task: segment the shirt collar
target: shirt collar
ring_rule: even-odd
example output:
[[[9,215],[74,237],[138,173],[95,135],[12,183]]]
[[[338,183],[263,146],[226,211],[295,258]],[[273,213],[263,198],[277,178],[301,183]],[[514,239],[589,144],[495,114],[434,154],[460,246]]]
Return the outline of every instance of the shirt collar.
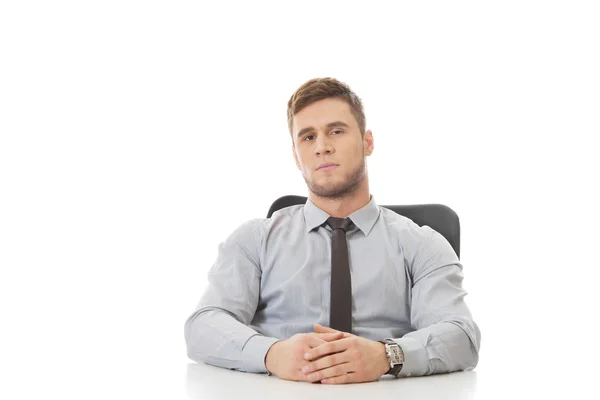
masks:
[[[347,216],[367,237],[379,216],[380,210],[372,195],[369,203],[360,209]],[[330,215],[318,207],[308,198],[304,207],[304,213],[307,233],[324,224]]]

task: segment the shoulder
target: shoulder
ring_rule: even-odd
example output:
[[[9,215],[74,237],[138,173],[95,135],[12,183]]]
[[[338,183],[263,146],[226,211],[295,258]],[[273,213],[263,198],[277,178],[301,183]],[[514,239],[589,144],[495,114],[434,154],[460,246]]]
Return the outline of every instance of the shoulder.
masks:
[[[273,213],[270,218],[255,218],[247,221],[239,225],[231,234],[227,239],[240,244],[245,243],[252,242],[259,245],[273,230],[282,227],[288,227],[296,222],[303,222],[303,205],[296,205],[281,209]]]
[[[275,234],[289,232],[296,229],[300,229],[305,225],[304,210],[304,205],[295,205],[283,208],[274,212],[270,218],[264,220],[262,224],[263,233],[265,236]]]
[[[448,241],[437,231],[427,225],[420,226],[410,219],[384,207],[380,207],[384,226],[388,231],[391,237],[398,241],[404,252],[405,259],[411,264],[416,260],[431,256],[433,252],[438,255],[442,255],[446,258],[457,258]]]
[[[284,220],[288,219],[289,220],[294,219],[299,217],[303,217],[304,205],[303,204],[297,205],[290,206],[280,209],[276,211],[272,214],[271,218],[267,219],[268,220],[276,221],[277,220]]]
[[[426,225],[420,226],[410,219],[391,210],[384,207],[380,207],[381,213],[380,217],[385,227],[389,232],[408,245],[417,245],[425,241],[429,240],[435,231],[430,227]]]

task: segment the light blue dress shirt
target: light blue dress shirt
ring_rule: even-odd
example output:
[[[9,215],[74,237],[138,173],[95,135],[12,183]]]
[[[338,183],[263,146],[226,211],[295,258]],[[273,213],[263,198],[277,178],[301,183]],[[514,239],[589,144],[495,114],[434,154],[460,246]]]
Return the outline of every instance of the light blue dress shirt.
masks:
[[[188,356],[195,361],[247,372],[266,372],[265,357],[271,345],[299,333],[314,332],[313,323],[329,326],[331,251],[331,228],[324,224],[329,215],[309,200],[305,204],[288,207],[275,212],[270,219],[260,218],[244,223],[219,245],[218,258],[208,273],[208,285],[195,311],[184,324]],[[472,318],[464,298],[462,266],[448,241],[438,232],[427,226],[420,227],[411,220],[385,208],[379,207],[372,196],[368,204],[348,216],[356,226],[347,236],[352,285],[352,333],[372,340],[393,339],[402,347],[406,361],[399,376],[416,376],[471,369],[477,365],[480,342],[480,331]]]

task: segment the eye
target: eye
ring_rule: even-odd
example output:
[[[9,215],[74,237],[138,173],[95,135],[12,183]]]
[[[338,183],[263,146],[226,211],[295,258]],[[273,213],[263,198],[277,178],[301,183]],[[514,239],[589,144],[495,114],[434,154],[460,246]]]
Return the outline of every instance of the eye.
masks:
[[[306,141],[307,141],[308,138],[311,138],[315,135],[308,135],[304,137],[303,140]]]
[[[343,131],[339,129],[335,129],[337,130],[332,131],[332,133],[339,132],[339,133],[343,133]]]

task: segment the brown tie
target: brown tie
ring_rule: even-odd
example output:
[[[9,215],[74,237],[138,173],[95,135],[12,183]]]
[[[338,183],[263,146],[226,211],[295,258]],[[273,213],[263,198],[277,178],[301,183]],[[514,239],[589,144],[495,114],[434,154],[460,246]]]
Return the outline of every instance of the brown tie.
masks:
[[[352,328],[352,298],[351,281],[346,234],[354,226],[351,220],[341,218],[331,217],[325,222],[333,229],[332,238],[332,257],[331,280],[330,303],[330,327],[334,329],[350,333]]]

